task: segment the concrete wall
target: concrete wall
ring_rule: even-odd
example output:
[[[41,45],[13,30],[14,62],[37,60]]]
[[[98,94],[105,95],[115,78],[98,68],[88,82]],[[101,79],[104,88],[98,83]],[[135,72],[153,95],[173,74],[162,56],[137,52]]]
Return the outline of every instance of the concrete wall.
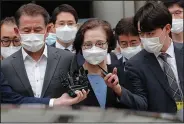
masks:
[[[117,22],[124,16],[123,13],[124,15],[123,10],[123,1],[93,1],[93,15],[95,18],[99,18],[107,21],[110,23],[111,23],[112,27],[114,27]]]
[[[105,20],[106,20],[113,26],[111,27],[115,27],[115,26],[121,18],[127,17],[134,16],[135,12],[143,5],[145,1],[93,1],[92,5],[93,11],[92,9],[93,13],[93,17],[98,18]]]

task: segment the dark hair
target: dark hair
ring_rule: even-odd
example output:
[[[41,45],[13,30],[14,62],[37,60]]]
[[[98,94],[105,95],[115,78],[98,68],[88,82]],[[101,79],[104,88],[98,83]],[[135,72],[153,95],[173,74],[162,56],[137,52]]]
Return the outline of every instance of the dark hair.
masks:
[[[128,17],[130,18],[124,18],[120,20],[117,24],[115,28],[115,32],[116,36],[123,35],[129,35],[129,34],[134,36],[138,36],[138,33],[135,27],[134,26],[133,21],[133,17]]]
[[[137,30],[138,28],[138,22],[140,22],[140,28],[141,32],[149,32],[154,30],[158,28],[162,28],[162,29],[168,24],[172,25],[172,16],[168,10],[163,4],[164,3],[151,2],[147,2],[145,5],[138,10],[134,17],[134,26],[135,26]]]
[[[22,15],[34,16],[38,15],[42,15],[44,19],[45,25],[47,25],[49,21],[50,17],[48,11],[47,13],[46,9],[41,6],[38,5],[33,3],[30,3],[22,5],[16,12],[15,15],[16,24],[19,25],[19,20]]]
[[[52,21],[52,17],[50,16],[48,24],[50,23],[54,23]]]
[[[116,41],[114,35],[113,36],[113,31],[110,24],[106,21],[97,19],[91,19],[87,21],[86,21],[79,29],[76,35],[75,39],[73,43],[73,49],[76,50],[76,55],[77,53],[82,51],[82,45],[84,41],[84,35],[86,31],[99,27],[103,27],[102,28],[105,32],[107,37],[108,49],[108,53],[112,52],[110,51],[114,49],[115,49],[116,45]]]
[[[184,0],[164,0],[162,1],[167,8],[168,8],[174,5],[175,4],[179,5],[181,8],[184,8]]]
[[[75,9],[71,6],[67,4],[63,4],[61,5],[60,5],[54,9],[53,13],[52,14],[52,21],[55,25],[55,23],[57,19],[57,15],[61,13],[62,12],[66,12],[71,13],[74,17],[77,24],[78,20],[78,15]]]
[[[3,24],[7,24],[16,25],[15,19],[12,15],[12,17],[7,17],[2,20],[1,19],[0,28]]]

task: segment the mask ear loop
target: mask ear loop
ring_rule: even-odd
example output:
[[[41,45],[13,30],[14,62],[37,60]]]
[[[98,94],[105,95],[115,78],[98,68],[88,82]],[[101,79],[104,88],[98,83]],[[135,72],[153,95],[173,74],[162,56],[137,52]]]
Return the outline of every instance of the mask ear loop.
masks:
[[[163,46],[164,45],[166,38],[166,34],[165,37],[162,43],[160,42]],[[160,39],[160,38],[162,35],[164,31],[164,30],[163,28],[161,35],[160,33],[159,39]],[[159,41],[160,41],[161,40],[159,40]]]

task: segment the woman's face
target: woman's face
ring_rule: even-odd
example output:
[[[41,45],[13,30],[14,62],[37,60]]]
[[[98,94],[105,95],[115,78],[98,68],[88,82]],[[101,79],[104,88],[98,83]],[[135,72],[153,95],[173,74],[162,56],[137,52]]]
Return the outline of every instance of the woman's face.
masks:
[[[83,50],[85,49],[89,49],[93,47],[95,45],[97,47],[104,49],[108,49],[107,37],[105,31],[100,27],[96,27],[98,28],[91,29],[85,32],[84,36],[84,40],[82,48]]]

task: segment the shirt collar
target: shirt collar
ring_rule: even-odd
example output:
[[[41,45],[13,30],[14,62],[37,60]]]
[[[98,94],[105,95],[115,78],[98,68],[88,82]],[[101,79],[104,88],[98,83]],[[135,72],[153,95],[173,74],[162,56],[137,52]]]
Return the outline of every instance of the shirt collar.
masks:
[[[26,57],[30,57],[33,58],[27,54],[27,53],[23,48],[22,46],[22,50],[23,60],[27,59],[26,58]],[[45,46],[44,49],[42,56],[43,55],[46,57],[48,57],[47,49],[47,45],[43,45]]]
[[[175,54],[174,56],[174,48],[173,41],[171,39],[171,43],[169,47],[165,53],[166,53],[172,58],[174,58]],[[162,52],[160,52],[158,53],[154,53],[157,58],[161,53]]]
[[[106,61],[109,66],[111,63],[111,57],[109,53],[107,55],[107,61]]]
[[[56,43],[56,48],[59,48],[65,50],[63,49],[67,49],[71,51],[72,51],[72,46],[73,48],[72,44],[66,48],[62,46],[62,45],[57,42]]]
[[[127,61],[127,60],[129,60],[124,57],[122,57],[123,61],[123,63]]]
[[[174,46],[172,41],[171,40],[171,45],[169,47],[166,52],[171,58],[174,58],[175,57],[174,50]]]

